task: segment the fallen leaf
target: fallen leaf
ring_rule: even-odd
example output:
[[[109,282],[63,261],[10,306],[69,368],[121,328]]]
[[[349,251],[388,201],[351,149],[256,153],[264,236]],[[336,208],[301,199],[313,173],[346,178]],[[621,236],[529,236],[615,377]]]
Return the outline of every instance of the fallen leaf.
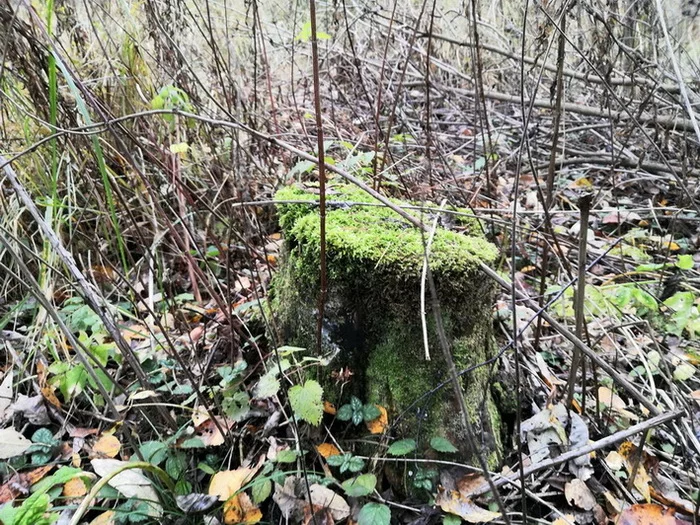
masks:
[[[128,498],[138,497],[140,500],[148,502],[148,515],[156,518],[162,516],[163,510],[156,492],[151,482],[143,473],[141,469],[131,468],[118,473],[108,481],[109,485]],[[97,458],[91,460],[91,464],[96,474],[101,477],[105,477],[109,476],[114,472],[124,467],[129,462],[106,458]]]
[[[99,514],[96,518],[91,521],[89,525],[113,525],[116,523],[115,516],[115,512],[110,510]]]
[[[338,455],[342,452],[334,445],[330,443],[322,443],[316,447],[317,450],[322,457],[327,458],[331,456]]]
[[[617,525],[680,525],[674,516],[674,510],[665,508],[659,505],[653,504],[637,504],[629,507],[621,512],[616,522]]]
[[[380,416],[370,421],[366,421],[366,425],[371,434],[380,434],[386,431],[388,427],[388,422],[387,409],[380,405],[374,405],[380,410]]]
[[[331,415],[336,415],[337,411],[337,410],[334,404],[328,401],[324,400],[323,403],[323,411],[328,414]]]
[[[83,478],[79,477],[75,477],[66,483],[63,487],[63,496],[70,498],[79,498],[84,496],[87,494],[88,490],[87,486]]]
[[[232,496],[239,492],[242,487],[251,480],[258,468],[254,468],[240,467],[235,470],[221,471],[215,474],[211,480],[208,492],[209,495],[218,497],[220,501],[226,501]]]
[[[12,393],[13,375],[12,369],[6,373],[0,386],[0,422],[4,421],[4,420],[8,414],[8,409],[12,403],[13,391]]]
[[[32,445],[32,442],[13,428],[9,428],[5,429],[0,429],[0,459],[7,459],[21,455]]]
[[[500,517],[499,513],[492,512],[482,508],[473,503],[469,498],[464,497],[457,491],[438,490],[436,500],[436,504],[445,512],[459,516],[464,520],[470,523],[482,523],[489,522]]]
[[[114,458],[118,455],[121,448],[121,444],[116,436],[107,434],[100,437],[95,443],[93,447],[93,451],[99,454],[110,458]]]
[[[0,505],[12,500],[22,495],[26,496],[30,491],[30,487],[42,479],[53,467],[53,465],[47,465],[25,472],[16,472],[5,484],[0,487]]]
[[[242,492],[232,496],[224,503],[224,522],[226,525],[245,524],[253,524],[259,522],[262,518],[262,513],[258,507],[252,502],[246,493]]]
[[[309,489],[311,496],[311,501],[312,505],[327,508],[330,512],[334,520],[339,521],[343,520],[349,516],[350,512],[350,508],[347,502],[341,496],[325,486],[318,484],[312,484]]]
[[[565,484],[564,491],[565,496],[568,503],[586,511],[591,511],[596,504],[596,499],[584,481],[576,478]]]

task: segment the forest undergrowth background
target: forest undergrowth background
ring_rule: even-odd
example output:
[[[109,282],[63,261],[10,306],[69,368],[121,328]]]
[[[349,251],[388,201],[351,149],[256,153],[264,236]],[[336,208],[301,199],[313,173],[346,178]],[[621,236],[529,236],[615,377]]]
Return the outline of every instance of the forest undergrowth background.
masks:
[[[698,286],[698,77],[694,5],[614,2],[318,2],[315,36],[307,3],[182,1],[104,2],[0,0],[0,460],[0,521],[7,524],[62,523],[245,523],[272,522],[389,524],[482,522],[635,523],[697,522],[699,495],[700,293]],[[500,288],[492,317],[501,354],[497,374],[515,382],[501,469],[489,475],[508,514],[502,514],[482,472],[454,460],[455,444],[435,436],[424,449],[416,438],[394,440],[387,409],[353,397],[335,408],[326,403],[308,367],[327,366],[312,350],[284,346],[265,307],[268,287],[284,249],[272,197],[287,183],[313,188],[318,180],[318,151],[311,41],[317,39],[325,159],[330,185],[350,174],[383,194],[435,208],[469,208],[501,255],[493,270],[513,287]],[[339,383],[352,381],[352,370],[332,370]]]

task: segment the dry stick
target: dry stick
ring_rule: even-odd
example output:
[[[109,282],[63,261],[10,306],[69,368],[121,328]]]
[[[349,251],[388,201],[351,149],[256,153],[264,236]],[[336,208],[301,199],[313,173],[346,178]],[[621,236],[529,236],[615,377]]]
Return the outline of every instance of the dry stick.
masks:
[[[669,116],[654,116],[648,113],[643,113],[635,118],[639,123],[652,126],[657,125],[666,128],[684,131],[694,131],[693,123],[689,119],[681,118],[676,118]],[[563,106],[566,112],[570,112],[588,116],[592,116],[604,118],[609,118],[615,121],[624,121],[631,120],[629,114],[624,111],[616,111],[609,114],[595,107],[572,103],[564,103]],[[521,98],[516,95],[512,95],[490,90],[484,91],[483,95],[487,98],[516,104],[520,104]],[[471,90],[439,85],[440,90],[451,91],[461,95],[475,97],[476,95],[475,91]],[[552,105],[548,100],[542,99],[535,99],[532,103],[534,107],[552,109]],[[530,104],[531,100],[525,100],[526,105]]]
[[[327,293],[326,246],[326,177],[325,172],[326,162],[318,162],[319,182],[320,256],[320,287],[318,301],[317,340],[318,355],[322,355],[322,341],[323,321],[325,314],[325,305]],[[314,92],[315,118],[317,137],[317,146],[319,159],[325,159],[320,93],[319,63],[317,39],[315,0],[309,0],[311,32],[312,58]]]
[[[588,221],[590,206],[593,196],[590,192],[579,199],[580,218],[577,289],[575,296],[575,332],[577,337],[582,338],[584,318],[585,281],[586,269]],[[581,354],[580,349],[574,348],[568,383],[567,407],[571,406],[573,398],[576,375],[580,360]],[[586,382],[582,378],[582,385]]]
[[[648,78],[639,78],[628,76],[616,77],[604,79],[593,73],[581,73],[572,69],[564,68],[563,73],[565,76],[586,82],[601,84],[607,83],[612,86],[645,86],[653,89],[657,88],[668,93],[679,93],[679,86],[672,84],[659,84],[659,82]],[[540,60],[531,57],[523,56],[495,46],[486,44],[480,44],[481,48],[487,51],[495,53],[520,62],[521,60],[525,63],[532,65],[540,65]],[[433,38],[464,47],[473,47],[474,43],[454,39],[434,33]],[[544,69],[553,72],[558,71],[559,67],[548,64],[543,64]],[[425,35],[420,35],[420,37],[425,37]]]
[[[587,445],[575,448],[558,456],[529,466],[524,469],[525,477],[544,469],[556,466],[563,463],[604,448],[629,438],[638,433],[644,432],[673,420],[679,417],[685,413],[682,409],[670,412],[661,414],[638,424],[591,443]],[[495,484],[499,486],[516,481],[517,473],[507,476],[503,476],[496,479]],[[470,494],[474,496],[486,493],[491,489],[487,484],[483,483]]]
[[[554,182],[556,170],[556,162],[561,124],[563,117],[563,110],[562,106],[564,86],[563,81],[563,72],[565,56],[565,40],[563,36],[566,25],[566,12],[570,6],[568,2],[562,6],[561,22],[562,32],[559,36],[558,43],[556,81],[556,97],[553,110],[552,139],[549,162],[547,168],[546,193],[544,206],[548,213],[552,206],[554,195]],[[547,270],[549,265],[550,243],[544,243],[541,260],[540,293],[539,305],[544,304],[546,285]],[[539,317],[535,328],[534,343],[535,349],[539,349],[539,344],[542,328],[542,318]],[[547,212],[544,217],[546,230],[552,230],[551,217]]]
[[[427,361],[431,360],[429,348],[428,334],[426,314],[425,299],[426,283],[429,266],[429,259],[432,245],[437,228],[437,224],[439,219],[439,214],[436,214],[430,232],[425,248],[425,249],[421,280],[420,298],[421,320],[423,335],[424,348],[425,352],[425,357]],[[443,208],[447,201],[445,199],[440,205],[441,210]]]
[[[112,316],[108,311],[108,306],[102,296],[86,278],[77,265],[71,253],[67,251],[56,234],[47,224],[29,194],[19,180],[13,168],[6,160],[4,156],[0,155],[0,164],[4,165],[3,170],[15,192],[33,217],[43,235],[49,242],[52,247],[75,280],[86,302],[99,317],[106,329],[137,376],[140,384],[145,388],[149,388],[148,379],[145,375],[130,347],[123,337]],[[165,423],[171,428],[176,428],[176,424],[165,407],[157,405],[158,412]],[[98,385],[102,384],[97,380]]]

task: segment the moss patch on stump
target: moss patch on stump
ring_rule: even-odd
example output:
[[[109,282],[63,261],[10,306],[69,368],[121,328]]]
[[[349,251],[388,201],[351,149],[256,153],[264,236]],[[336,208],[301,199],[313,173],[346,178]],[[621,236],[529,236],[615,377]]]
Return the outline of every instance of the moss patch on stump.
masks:
[[[457,402],[453,397],[447,370],[435,331],[432,311],[427,313],[431,360],[425,360],[420,311],[420,281],[426,235],[388,208],[377,206],[378,201],[360,190],[346,185],[332,185],[326,199],[340,204],[328,205],[326,217],[328,296],[325,311],[328,328],[324,334],[324,352],[336,354],[327,370],[320,371],[326,398],[335,403],[346,403],[352,393],[364,401],[378,403],[389,410],[393,432],[402,437],[414,437],[423,445],[435,436],[445,437],[457,446],[463,459],[473,458],[474,453],[486,454],[493,466],[500,443],[500,417],[489,392],[489,366],[478,367],[460,378],[472,422],[478,431],[481,451],[467,450]],[[478,262],[491,262],[497,257],[497,249],[473,229],[470,235],[438,228],[432,245],[430,261],[447,337],[458,371],[476,366],[492,357],[491,314],[494,286],[478,269]],[[280,269],[271,284],[271,305],[287,343],[314,349],[319,281],[320,230],[317,193],[291,186],[277,191],[278,211],[286,246]],[[354,374],[350,383],[341,388],[331,379],[329,370],[349,368]],[[431,217],[412,212],[426,223],[431,222]],[[428,292],[426,302],[429,310],[431,301]],[[362,206],[355,203],[368,203],[376,206]]]

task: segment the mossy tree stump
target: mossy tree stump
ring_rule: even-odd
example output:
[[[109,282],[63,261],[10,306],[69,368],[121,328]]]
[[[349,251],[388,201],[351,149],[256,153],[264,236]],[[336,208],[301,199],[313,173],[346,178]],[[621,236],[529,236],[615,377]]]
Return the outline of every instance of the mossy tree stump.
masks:
[[[324,397],[337,404],[348,403],[351,394],[366,402],[373,402],[388,408],[393,432],[398,436],[415,438],[423,445],[436,436],[445,437],[458,447],[463,459],[473,458],[474,453],[486,454],[493,466],[499,445],[500,419],[490,394],[489,382],[490,366],[477,366],[492,357],[491,310],[494,288],[478,268],[478,261],[492,262],[497,254],[496,248],[476,232],[469,235],[438,228],[431,249],[430,263],[440,303],[443,323],[457,370],[477,367],[460,378],[481,451],[468,450],[457,402],[434,328],[434,316],[429,310],[427,315],[431,360],[425,358],[420,309],[420,291],[425,235],[388,208],[376,206],[376,200],[354,187],[336,185],[329,188],[327,200],[349,203],[328,205],[326,217],[328,296],[325,311],[328,329],[324,341],[324,352],[337,352],[330,365],[319,374],[325,389]],[[320,226],[318,214],[318,195],[295,187],[286,187],[276,194],[281,227],[285,236],[286,247],[280,269],[272,283],[271,304],[286,343],[315,350],[319,285]],[[352,380],[341,388],[329,371],[342,369],[352,371]],[[301,199],[311,204],[289,203]],[[355,205],[361,201],[375,206]],[[428,309],[431,301],[427,292]]]

